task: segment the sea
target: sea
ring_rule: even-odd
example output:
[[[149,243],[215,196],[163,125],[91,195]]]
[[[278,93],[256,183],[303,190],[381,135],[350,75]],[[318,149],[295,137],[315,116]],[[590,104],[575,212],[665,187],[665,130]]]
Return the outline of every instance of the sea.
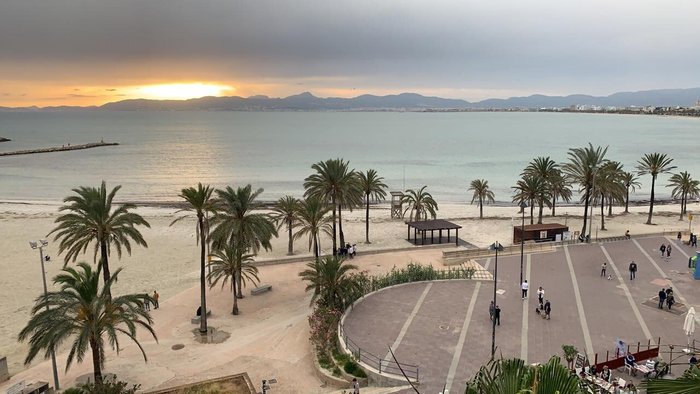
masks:
[[[103,179],[109,187],[121,185],[117,200],[153,203],[177,202],[180,190],[200,182],[217,187],[251,185],[264,190],[260,200],[271,201],[284,195],[303,196],[303,179],[312,173],[311,164],[331,158],[344,158],[356,171],[375,169],[393,192],[425,186],[438,202],[470,202],[471,196],[467,189],[472,179],[487,179],[499,202],[511,202],[513,186],[529,161],[538,156],[549,156],[557,162],[565,162],[570,148],[592,145],[609,146],[606,158],[622,162],[627,171],[633,171],[642,154],[656,152],[668,154],[679,171],[688,171],[696,178],[700,177],[700,118],[629,115],[522,112],[118,112],[85,110],[74,112],[0,112],[0,135],[13,141],[0,143],[0,152],[103,141],[120,143],[114,146],[75,151],[0,157],[0,201],[58,202],[79,186],[98,186]],[[651,177],[640,178],[643,187],[634,194],[635,199],[648,199]],[[660,175],[656,194],[663,198],[671,195],[666,186],[669,175]]]

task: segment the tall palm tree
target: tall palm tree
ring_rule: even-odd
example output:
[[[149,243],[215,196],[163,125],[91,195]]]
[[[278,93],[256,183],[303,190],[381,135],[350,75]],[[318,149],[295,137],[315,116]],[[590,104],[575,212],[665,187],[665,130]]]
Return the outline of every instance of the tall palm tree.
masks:
[[[572,191],[569,183],[563,175],[561,170],[557,170],[555,174],[550,178],[549,183],[551,196],[552,210],[552,217],[556,217],[556,203],[559,198],[563,201],[567,203],[571,201],[572,195]]]
[[[314,290],[310,305],[312,305],[317,302],[321,305],[333,308],[340,310],[344,310],[349,304],[355,294],[360,290],[358,282],[353,279],[350,272],[357,270],[357,266],[350,264],[345,264],[344,258],[337,256],[327,256],[319,261],[307,263],[307,269],[299,273],[300,278],[307,282],[306,291]]]
[[[214,189],[209,186],[198,183],[197,187],[183,188],[178,196],[185,200],[187,207],[180,210],[176,213],[184,212],[189,214],[194,213],[197,219],[196,234],[196,241],[200,246],[200,305],[202,313],[200,319],[200,333],[206,333],[208,329],[206,311],[207,311],[206,298],[206,247],[209,237],[209,226],[208,215],[216,213],[216,205],[212,196]],[[189,216],[186,214],[174,220],[170,226],[183,219]]]
[[[624,172],[623,175],[622,180],[625,187],[625,208],[624,213],[629,213],[628,209],[629,201],[629,197],[630,189],[633,193],[636,190],[641,187],[641,183],[639,182],[637,177],[635,173],[629,172]]]
[[[467,383],[465,394],[500,393],[506,394],[517,393],[547,394],[551,393],[566,394],[583,394],[579,385],[579,378],[575,375],[571,375],[568,369],[561,364],[559,357],[553,356],[547,363],[534,366],[527,365],[522,359],[495,359],[481,367],[473,379]]]
[[[253,254],[246,254],[244,250],[238,247],[234,244],[224,245],[222,249],[214,251],[213,256],[218,259],[212,260],[211,265],[212,269],[208,276],[211,280],[211,287],[215,286],[222,279],[222,289],[230,279],[233,300],[232,315],[238,315],[239,311],[236,294],[236,278],[240,272],[241,278],[241,283],[245,286],[248,280],[254,284],[259,283],[258,272],[258,268],[253,263]]]
[[[349,169],[349,163],[339,158],[315,163],[310,167],[317,172],[305,178],[304,185],[305,190],[304,197],[309,197],[313,196],[317,197],[323,201],[331,204],[332,209],[333,231],[333,254],[337,255],[337,246],[336,211],[341,195],[348,184],[355,182],[355,171]]]
[[[67,251],[63,262],[75,261],[78,255],[85,252],[94,241],[94,259],[97,260],[97,252],[100,252],[99,264],[102,270],[104,283],[108,282],[110,278],[109,258],[111,247],[115,246],[119,259],[122,254],[122,247],[131,256],[131,241],[140,246],[147,247],[147,243],[136,226],[142,225],[150,228],[149,223],[140,215],[130,211],[137,207],[133,204],[127,203],[113,207],[113,199],[122,186],[116,186],[108,194],[105,181],[102,181],[100,188],[82,186],[71,190],[76,194],[67,197],[62,201],[67,204],[59,208],[59,212],[69,212],[59,215],[55,221],[58,225],[48,234],[55,234],[54,240],[60,240],[59,249],[59,254]]]
[[[696,197],[700,191],[700,181],[696,180],[693,180],[689,173],[684,171],[677,174],[672,175],[667,186],[668,187],[673,187],[672,192],[672,197],[681,200],[681,207],[679,220],[683,220],[683,216],[687,211],[687,199]]]
[[[612,217],[612,203],[624,201],[625,188],[622,179],[623,175],[622,164],[616,161],[606,161],[597,172],[595,185],[596,191],[600,198],[601,204],[601,230],[605,231],[605,214],[604,216],[605,203],[607,200],[608,208],[608,217]]]
[[[273,213],[271,216],[276,223],[278,232],[285,224],[288,231],[288,255],[293,255],[293,236],[292,232],[298,221],[298,215],[300,200],[294,197],[288,195],[279,199],[272,208]]]
[[[100,290],[99,281],[101,265],[94,272],[89,264],[80,262],[78,268],[66,267],[53,280],[54,284],[60,286],[60,291],[52,291],[37,298],[31,312],[32,317],[19,334],[18,339],[29,342],[29,350],[24,362],[26,366],[43,350],[45,359],[58,350],[63,342],[73,337],[66,364],[67,371],[75,359],[81,363],[89,347],[92,355],[94,379],[96,383],[102,383],[102,371],[105,360],[105,337],[113,350],[120,351],[120,339],[123,335],[135,342],[147,362],[146,353],[136,337],[137,327],[145,328],[157,342],[156,334],[152,326],[153,322],[149,312],[144,310],[144,304],[152,301],[147,294],[135,294],[113,297],[110,290],[122,269],[117,269]]]
[[[365,197],[366,203],[366,213],[365,217],[366,237],[365,243],[369,245],[369,211],[370,199],[377,201],[385,200],[387,194],[385,190],[389,187],[383,183],[384,178],[378,176],[377,172],[373,169],[369,169],[364,173],[358,171],[359,187]]]
[[[645,388],[648,394],[694,394],[700,392],[700,369],[693,367],[686,370],[681,377],[674,379],[647,379],[642,382],[642,387]]]
[[[545,180],[539,177],[526,175],[521,179],[517,181],[516,186],[512,187],[515,192],[513,199],[514,202],[528,201],[530,206],[530,224],[533,224],[533,210],[535,202],[539,207],[538,224],[542,224],[543,208],[544,206],[551,207],[550,192]]]
[[[340,189],[337,197],[338,209],[338,231],[339,241],[341,246],[346,244],[345,241],[342,223],[342,209],[346,208],[351,211],[356,207],[362,207],[363,191],[360,184],[360,180],[358,176],[358,172],[352,170],[352,176],[347,183],[344,184]]]
[[[330,212],[330,207],[317,197],[309,197],[301,202],[299,208],[299,225],[293,238],[298,239],[308,234],[308,248],[310,252],[313,247],[314,260],[317,261],[320,253],[320,235],[322,232],[330,234],[332,230],[331,225],[331,218],[326,215]]]
[[[477,199],[480,211],[480,219],[483,219],[483,206],[484,202],[489,203],[495,203],[495,197],[493,191],[490,190],[487,180],[481,179],[472,180],[468,189],[468,191],[473,191],[473,194],[471,202],[473,204]]]
[[[268,214],[262,213],[253,213],[254,209],[259,207],[259,203],[255,200],[263,192],[262,188],[252,191],[252,186],[249,184],[244,187],[239,187],[235,190],[229,186],[223,190],[216,190],[218,209],[212,220],[216,226],[212,231],[211,235],[214,247],[218,249],[229,243],[235,243],[237,247],[256,256],[261,248],[271,250],[271,238],[278,235],[272,220]],[[237,298],[243,298],[240,270],[236,276]]]
[[[638,175],[646,175],[648,174],[652,176],[650,203],[648,218],[646,224],[651,225],[652,223],[653,210],[655,195],[655,182],[658,175],[669,172],[677,167],[671,165],[673,159],[664,154],[656,153],[645,154],[638,162],[636,167],[638,171]]]
[[[549,157],[537,157],[531,161],[521,174],[521,176],[532,176],[542,179],[548,190],[551,190],[552,181],[559,171],[559,167],[557,163]],[[544,202],[541,200],[537,201],[540,211],[542,213]],[[541,223],[541,213],[540,217],[539,223]]]
[[[403,215],[410,210],[410,220],[413,221],[415,211],[415,221],[426,220],[429,212],[433,220],[436,216],[436,212],[438,209],[438,205],[430,193],[425,190],[428,186],[424,186],[416,190],[407,188],[401,202],[407,204],[407,207],[404,211]]]
[[[579,192],[583,192],[581,199],[584,203],[584,214],[581,235],[585,235],[587,227],[588,207],[593,196],[591,192],[594,180],[594,175],[598,168],[603,164],[608,148],[596,147],[589,143],[587,147],[581,148],[573,148],[568,151],[569,162],[562,165],[562,169],[570,182],[579,184]]]

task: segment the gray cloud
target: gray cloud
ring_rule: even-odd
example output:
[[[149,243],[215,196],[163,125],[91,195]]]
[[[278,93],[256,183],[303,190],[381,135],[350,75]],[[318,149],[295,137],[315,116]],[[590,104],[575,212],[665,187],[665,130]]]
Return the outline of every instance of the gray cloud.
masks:
[[[203,2],[180,0],[119,1],[91,0],[3,0],[0,4],[0,53],[4,54],[0,71],[18,79],[45,78],[52,71],[61,78],[77,76],[120,79],[126,75],[246,79],[257,80],[331,79],[333,84],[385,88],[514,89],[533,92],[581,92],[598,94],[627,89],[699,86],[700,55],[693,42],[700,34],[700,3],[689,0],[674,1],[672,6],[650,1],[590,1],[586,2],[528,1],[414,1],[410,0],[356,1],[226,0]]]

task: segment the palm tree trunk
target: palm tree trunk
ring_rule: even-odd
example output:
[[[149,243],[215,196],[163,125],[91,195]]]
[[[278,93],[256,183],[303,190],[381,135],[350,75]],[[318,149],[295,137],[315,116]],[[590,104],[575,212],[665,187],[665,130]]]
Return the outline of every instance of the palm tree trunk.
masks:
[[[480,219],[483,219],[483,200],[481,196],[479,196],[479,201],[480,215]]]
[[[241,271],[240,266],[236,271],[236,284],[237,288],[236,297],[240,299],[244,298],[244,296],[242,293]]]
[[[94,383],[99,384],[103,382],[103,380],[101,368],[102,364],[98,343],[97,339],[90,338],[89,343],[91,348],[93,361],[93,369]]]
[[[344,234],[342,228],[342,208],[340,204],[338,204],[338,221],[339,239],[341,247],[342,248],[345,243]]]
[[[109,268],[108,257],[108,248],[106,240],[102,240],[100,243],[101,258],[100,259],[100,265],[102,269],[104,283],[107,283],[110,279],[111,276]],[[111,290],[107,288],[107,293],[109,298],[111,299]]]
[[[652,223],[653,209],[654,203],[654,199],[655,193],[654,195],[655,182],[656,176],[652,175],[651,197],[650,200],[650,207],[648,215],[648,219],[646,223],[647,225],[651,225]]]
[[[318,237],[318,234],[313,234],[313,249],[315,260],[318,261],[319,257]]]
[[[556,213],[555,209],[556,207],[557,193],[553,194],[552,203],[552,217],[556,217]]]
[[[332,215],[333,225],[332,223],[333,231],[333,249],[332,251],[334,256],[338,255],[337,254],[337,248],[336,227],[336,202],[335,195],[332,196],[332,201],[331,201],[333,208]]]
[[[629,213],[628,207],[629,203],[629,187],[626,187],[626,191],[625,208],[624,213]]]
[[[200,324],[199,333],[207,333],[208,329],[207,324],[206,290],[206,269],[205,264],[206,242],[203,217],[198,217],[200,236],[200,243],[201,247],[200,254],[200,295],[201,305]]]
[[[366,193],[366,239],[365,243],[370,245],[369,236],[369,203],[370,197],[369,193]]]
[[[601,231],[606,231],[605,224],[605,217],[604,213],[605,201],[605,197],[603,193],[601,193]]]
[[[292,255],[293,253],[293,242],[292,227],[292,223],[290,219],[287,224],[288,226],[288,235],[289,239],[288,244],[288,255]]]
[[[539,203],[538,223],[538,224],[542,224],[543,210],[543,206],[544,204],[542,200],[540,200]]]
[[[587,227],[588,209],[590,201],[590,188],[586,190],[584,207],[583,224],[581,232],[581,235],[585,237],[586,233]]]
[[[685,193],[682,193],[681,205],[681,209],[680,214],[679,221],[681,221],[683,220],[683,216],[685,207]]]
[[[612,217],[612,213],[613,203],[612,198],[608,198],[608,216],[609,218]]]
[[[530,200],[530,223],[531,225],[534,224],[534,207],[533,202],[534,201]]]
[[[236,284],[236,280],[232,280],[232,285],[233,301],[233,305],[232,314],[234,315],[238,315],[239,313],[237,302],[238,297],[236,295],[237,286]]]

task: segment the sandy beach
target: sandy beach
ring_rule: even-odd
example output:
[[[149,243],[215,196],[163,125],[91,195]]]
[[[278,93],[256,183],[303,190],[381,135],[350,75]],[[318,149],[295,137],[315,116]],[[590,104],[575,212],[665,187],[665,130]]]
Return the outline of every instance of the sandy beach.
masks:
[[[153,312],[160,343],[143,337],[149,363],[145,365],[129,342],[118,356],[109,351],[106,371],[116,373],[120,378],[142,384],[144,388],[163,387],[226,374],[247,371],[255,383],[264,378],[275,377],[280,381],[279,392],[331,392],[314,375],[308,338],[307,316],[310,310],[304,286],[296,275],[304,266],[303,262],[264,266],[260,270],[261,282],[272,284],[274,291],[259,297],[246,297],[239,305],[243,314],[233,317],[229,315],[231,296],[229,290],[211,289],[209,303],[215,312],[210,324],[232,336],[220,345],[202,345],[194,341],[189,320],[198,303],[198,249],[195,244],[195,219],[182,221],[171,227],[170,223],[176,217],[174,209],[141,207],[137,210],[150,222],[151,228],[141,230],[149,245],[148,249],[136,248],[131,256],[113,254],[110,263],[112,268],[123,267],[116,289],[117,293],[159,291],[163,308]],[[43,238],[53,228],[58,204],[25,204],[13,202],[0,204],[0,244],[2,281],[0,313],[4,318],[0,324],[0,356],[6,356],[13,378],[0,389],[21,380],[50,379],[50,362],[36,361],[27,369],[22,365],[27,345],[16,343],[16,336],[28,319],[33,300],[42,290],[38,251],[29,248],[28,241]],[[441,249],[414,249],[408,251],[363,256],[363,251],[412,247],[406,240],[406,227],[402,220],[390,220],[389,204],[381,204],[371,209],[370,245],[364,244],[364,210],[343,213],[343,228],[347,242],[357,243],[359,256],[353,262],[371,273],[380,273],[413,261],[440,265]],[[478,206],[466,204],[441,204],[437,217],[450,220],[462,226],[460,239],[479,248],[497,241],[507,245],[512,242],[512,227],[520,225],[519,208],[511,206],[484,206],[485,219],[478,219]],[[626,229],[633,234],[688,230],[689,221],[678,219],[679,205],[656,205],[653,226],[644,225],[649,206],[635,206],[624,216],[622,207],[613,208],[614,217],[606,218],[607,231],[599,233],[601,237],[623,235]],[[551,218],[547,209],[543,221],[567,224],[573,232],[581,229],[582,206],[557,207],[557,217]],[[57,358],[62,382],[66,387],[79,376],[92,371],[90,362],[74,366],[64,375],[65,355],[59,354]],[[285,258],[287,251],[286,231],[281,231],[280,237],[272,241],[273,249],[258,256],[259,261]],[[44,252],[53,258],[47,266],[47,279],[52,277],[62,268],[62,257],[57,255],[57,245],[51,241]],[[309,256],[306,239],[295,242],[295,256]],[[331,249],[331,240],[324,238],[321,244],[325,253]],[[176,354],[170,347],[178,342],[187,347]],[[696,202],[688,205],[689,212],[700,212],[700,207]],[[593,221],[594,230],[600,226],[598,210]],[[85,261],[92,261],[92,255],[85,255]]]

